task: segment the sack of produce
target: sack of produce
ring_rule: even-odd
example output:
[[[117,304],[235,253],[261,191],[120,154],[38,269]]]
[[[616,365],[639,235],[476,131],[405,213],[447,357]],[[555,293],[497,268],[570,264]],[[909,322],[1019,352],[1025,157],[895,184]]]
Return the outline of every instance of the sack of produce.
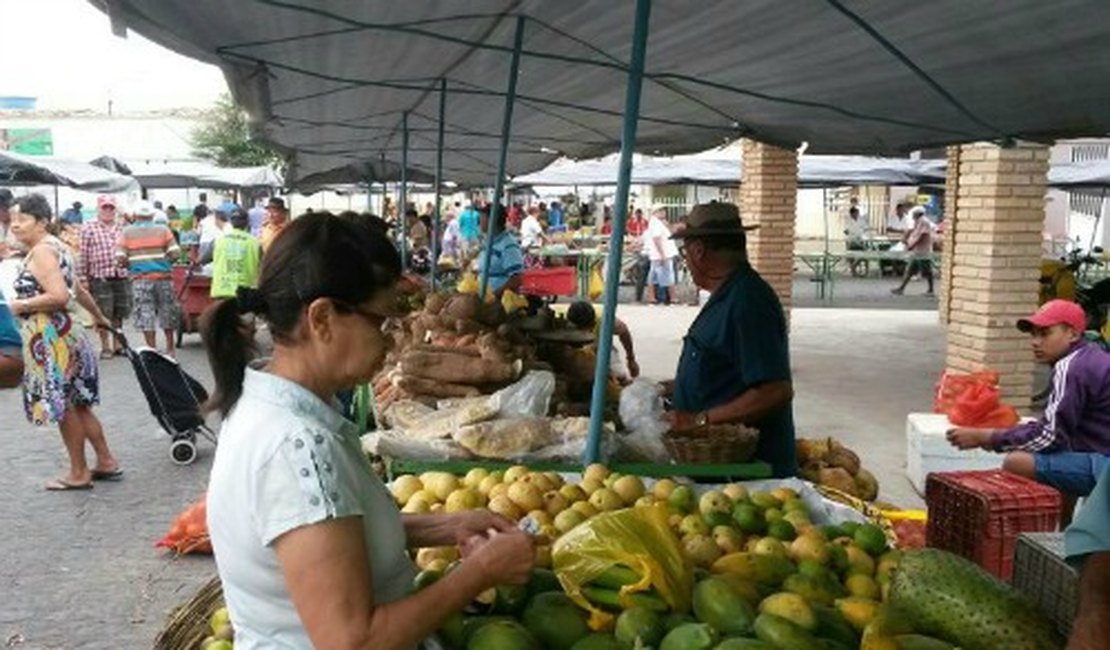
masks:
[[[453,434],[454,440],[475,455],[486,458],[503,459],[519,458],[530,452],[552,444],[555,440],[551,427],[551,421],[545,418],[509,418],[482,422],[458,428]]]
[[[609,629],[619,611],[637,606],[682,613],[689,611],[694,584],[692,567],[686,558],[680,542],[669,526],[667,510],[663,507],[635,507],[600,514],[578,525],[558,539],[553,548],[553,567],[566,593],[577,603],[591,612],[590,625],[594,630]]]
[[[415,427],[420,421],[436,411],[422,403],[411,400],[399,400],[393,404],[382,413],[383,422],[388,428],[404,430]]]
[[[431,440],[451,437],[459,428],[488,420],[497,416],[497,410],[488,399],[469,401],[458,408],[434,411],[428,414],[409,427],[398,431],[406,437],[415,440]]]
[[[178,554],[212,554],[212,549],[206,519],[206,496],[202,496],[199,500],[182,511],[174,520],[167,534],[155,543],[155,548],[168,548]]]
[[[363,451],[368,454],[390,458],[419,461],[436,461],[469,460],[474,458],[473,454],[450,439],[437,439],[415,440],[391,431],[382,431],[365,434],[361,439]]]

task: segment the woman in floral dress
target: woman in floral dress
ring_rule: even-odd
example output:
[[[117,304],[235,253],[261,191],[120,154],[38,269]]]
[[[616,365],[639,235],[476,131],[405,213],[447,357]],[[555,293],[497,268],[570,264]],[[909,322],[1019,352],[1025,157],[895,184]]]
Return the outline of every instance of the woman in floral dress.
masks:
[[[43,195],[31,194],[18,199],[11,210],[12,232],[28,250],[15,284],[17,299],[9,304],[12,313],[21,319],[25,369],[23,382],[24,408],[28,420],[39,426],[54,424],[59,426],[70,462],[69,473],[45,484],[48,490],[91,489],[94,480],[118,480],[123,473],[109,449],[100,423],[91,408],[99,402],[98,371],[95,351],[71,315],[74,299],[92,315],[97,326],[108,326],[109,322],[83,287],[76,281],[72,252],[48,230],[52,219],[51,207]],[[85,441],[93,447],[97,461],[91,468],[85,457]]]

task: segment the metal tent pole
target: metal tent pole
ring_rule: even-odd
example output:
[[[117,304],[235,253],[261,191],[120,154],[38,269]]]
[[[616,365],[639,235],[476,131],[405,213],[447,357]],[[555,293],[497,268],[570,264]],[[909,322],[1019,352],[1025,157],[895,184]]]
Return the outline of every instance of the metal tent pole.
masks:
[[[431,235],[432,254],[431,277],[431,289],[435,292],[437,285],[437,275],[438,259],[437,248],[441,223],[441,189],[443,181],[442,175],[443,169],[443,154],[445,139],[445,120],[447,85],[446,78],[440,80],[438,115],[437,144],[435,168],[434,213],[433,231]]]
[[[631,58],[628,76],[617,189],[607,263],[603,313],[599,338],[590,413],[590,424],[584,463],[593,463],[600,460],[600,448],[606,394],[620,278],[622,250],[630,186],[633,151],[635,147],[651,7],[651,0],[637,0]]]
[[[513,110],[515,103],[518,76],[525,24],[525,16],[517,16],[512,57],[510,67],[507,93],[506,93],[500,144],[499,159],[487,232],[482,267],[479,297],[484,301],[487,293],[489,280],[489,271],[492,259],[492,246],[496,233],[496,226],[499,216],[504,185],[504,179],[507,167],[508,145],[511,133]]]
[[[408,111],[402,115],[402,162],[400,172],[399,208],[401,229],[400,238],[400,253],[402,269],[407,268],[406,258],[408,226],[406,214],[407,210],[407,175],[409,142]]]

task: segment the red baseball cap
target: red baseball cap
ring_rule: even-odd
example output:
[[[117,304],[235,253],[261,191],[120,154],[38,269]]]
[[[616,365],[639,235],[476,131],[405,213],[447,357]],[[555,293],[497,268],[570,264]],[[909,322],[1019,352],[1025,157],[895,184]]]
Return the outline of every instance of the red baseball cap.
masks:
[[[1030,333],[1035,328],[1045,328],[1060,324],[1064,324],[1073,328],[1076,332],[1083,333],[1086,329],[1087,319],[1083,310],[1077,303],[1067,300],[1055,299],[1047,302],[1038,309],[1032,316],[1018,320],[1017,328],[1023,332]]]

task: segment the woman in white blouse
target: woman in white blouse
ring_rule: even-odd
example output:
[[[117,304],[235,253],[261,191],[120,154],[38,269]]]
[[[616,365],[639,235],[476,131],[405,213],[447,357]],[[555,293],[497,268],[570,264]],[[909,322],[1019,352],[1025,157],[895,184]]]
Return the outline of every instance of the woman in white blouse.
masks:
[[[258,290],[241,289],[237,298],[216,304],[205,316],[202,331],[217,385],[210,405],[225,416],[208,491],[208,521],[218,568],[236,635],[236,650],[271,648],[410,649],[432,634],[446,618],[493,585],[525,583],[533,564],[532,540],[506,520],[486,511],[441,515],[401,515],[384,485],[372,472],[358,442],[358,431],[338,413],[330,396],[369,379],[381,365],[388,345],[381,326],[396,304],[395,286],[400,273],[399,255],[384,235],[331,215],[314,213],[295,220],[264,257]],[[464,558],[459,568],[425,589],[410,594],[414,572],[406,548],[458,544]],[[251,338],[240,315],[251,313],[266,319],[275,344],[271,362],[263,370],[250,370]]]

